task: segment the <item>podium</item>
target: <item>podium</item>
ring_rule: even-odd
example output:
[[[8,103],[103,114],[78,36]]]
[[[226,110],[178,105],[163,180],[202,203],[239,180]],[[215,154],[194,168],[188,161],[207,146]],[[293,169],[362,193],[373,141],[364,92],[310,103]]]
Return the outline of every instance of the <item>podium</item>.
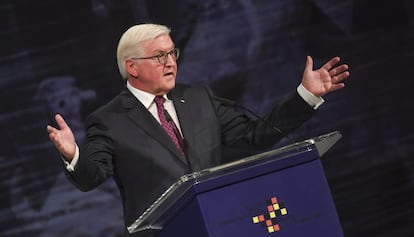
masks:
[[[250,237],[272,236],[283,237],[322,236],[337,237],[343,236],[342,229],[324,172],[320,157],[334,145],[341,137],[340,131],[330,133],[282,147],[277,149],[251,156],[226,164],[186,175],[182,177],[165,191],[133,224],[127,227],[129,233],[142,232],[151,232],[155,237],[179,236],[216,237],[243,236]]]

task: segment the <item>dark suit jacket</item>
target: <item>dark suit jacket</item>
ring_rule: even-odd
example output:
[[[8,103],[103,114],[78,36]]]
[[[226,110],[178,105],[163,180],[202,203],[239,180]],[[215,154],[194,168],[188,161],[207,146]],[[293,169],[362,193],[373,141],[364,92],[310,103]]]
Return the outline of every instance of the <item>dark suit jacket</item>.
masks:
[[[172,184],[180,177],[187,173],[200,170],[222,164],[222,145],[239,145],[258,148],[270,147],[280,140],[283,136],[270,129],[268,124],[258,121],[253,121],[247,116],[214,100],[211,92],[208,88],[183,85],[176,85],[175,89],[170,92],[169,97],[173,100],[185,140],[189,162],[185,161],[167,134],[146,108],[126,88],[121,93],[108,103],[90,115],[87,119],[87,141],[81,148],[79,160],[74,172],[67,174],[72,183],[81,190],[86,191],[93,189],[112,175],[119,188],[123,204],[125,225],[128,226],[147,208]],[[299,126],[313,114],[314,110],[295,92],[290,95],[284,102],[274,108],[266,117],[267,121],[285,132],[289,132]]]

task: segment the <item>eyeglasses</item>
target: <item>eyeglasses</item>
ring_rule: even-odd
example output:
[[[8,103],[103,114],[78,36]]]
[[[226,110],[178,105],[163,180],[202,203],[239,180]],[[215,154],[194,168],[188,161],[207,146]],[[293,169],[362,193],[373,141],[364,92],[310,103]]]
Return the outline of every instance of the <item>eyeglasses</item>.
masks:
[[[180,53],[179,55],[180,51],[179,48],[175,48],[168,52],[162,52],[157,55],[152,56],[148,57],[136,57],[130,58],[134,60],[143,59],[154,59],[156,58],[161,65],[165,65],[167,63],[168,59],[168,55],[171,55],[174,60],[178,60]]]

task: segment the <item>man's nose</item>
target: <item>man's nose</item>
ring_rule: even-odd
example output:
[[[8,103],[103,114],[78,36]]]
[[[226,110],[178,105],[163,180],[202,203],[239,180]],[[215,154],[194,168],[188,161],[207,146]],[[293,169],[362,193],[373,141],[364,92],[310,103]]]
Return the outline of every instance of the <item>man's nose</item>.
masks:
[[[176,63],[176,60],[174,56],[170,53],[165,56],[166,57],[166,61],[165,65],[172,65]]]

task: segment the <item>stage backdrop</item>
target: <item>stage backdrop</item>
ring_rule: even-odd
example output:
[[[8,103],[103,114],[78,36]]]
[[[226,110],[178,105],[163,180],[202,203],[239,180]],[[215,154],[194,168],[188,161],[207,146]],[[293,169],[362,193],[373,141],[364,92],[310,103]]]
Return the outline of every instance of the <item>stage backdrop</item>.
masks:
[[[343,137],[337,145],[324,156],[323,163],[342,225],[346,236],[412,236],[414,232],[411,222],[414,214],[414,133],[412,112],[414,101],[411,97],[414,71],[414,3],[408,0],[278,0],[202,0],[161,1],[157,0],[38,0],[1,0],[0,5],[0,86],[1,90],[0,125],[0,236],[121,236],[123,231],[122,210],[119,193],[113,181],[109,180],[94,191],[84,193],[77,190],[64,177],[60,157],[48,139],[46,128],[55,113],[63,113],[73,130],[79,143],[84,139],[84,118],[89,113],[112,98],[124,86],[116,65],[116,47],[121,33],[133,24],[145,22],[163,23],[171,27],[175,42],[182,52],[179,62],[178,82],[209,85],[218,95],[231,99],[261,115],[299,84],[307,55],[313,56],[316,68],[333,56],[341,56],[343,61],[351,66],[351,76],[346,83],[346,89],[325,97],[326,102],[314,118],[289,136],[297,141],[336,130],[342,131]],[[225,150],[231,158],[248,154],[252,151]],[[289,143],[285,139],[274,147],[278,147]]]

